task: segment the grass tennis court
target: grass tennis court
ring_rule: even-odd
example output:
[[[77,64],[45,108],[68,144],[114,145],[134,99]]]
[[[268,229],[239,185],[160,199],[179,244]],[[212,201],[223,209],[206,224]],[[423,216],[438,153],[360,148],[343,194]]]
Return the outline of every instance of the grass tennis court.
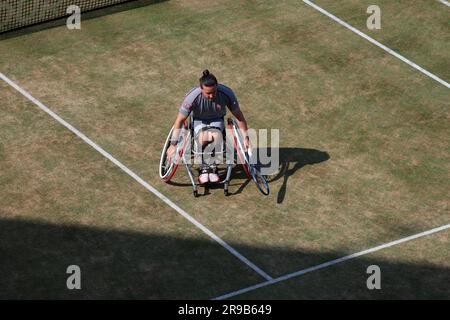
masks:
[[[301,1],[165,1],[82,21],[82,30],[68,30],[64,25],[0,40],[0,72],[75,127],[274,279],[275,278],[431,229],[449,224],[450,114],[450,90],[377,47]],[[0,119],[0,256],[0,298],[87,298],[210,299],[267,281],[216,242],[2,80]],[[184,171],[180,169],[174,179],[184,185],[174,186],[163,183],[157,175],[161,148],[183,98],[206,67],[235,91],[251,128],[279,128],[281,171],[270,183],[271,194],[265,198],[240,174],[234,174],[228,198],[219,190],[211,190],[209,195],[193,199]],[[359,298],[450,298],[449,230],[430,235],[234,297],[242,299]],[[375,1],[382,13],[382,30],[367,30],[367,8],[373,1],[316,1],[317,5],[447,82],[450,78],[450,8],[438,1]],[[82,269],[82,291],[66,289],[66,268],[75,263]],[[376,264],[382,269],[382,291],[366,289],[366,267]]]

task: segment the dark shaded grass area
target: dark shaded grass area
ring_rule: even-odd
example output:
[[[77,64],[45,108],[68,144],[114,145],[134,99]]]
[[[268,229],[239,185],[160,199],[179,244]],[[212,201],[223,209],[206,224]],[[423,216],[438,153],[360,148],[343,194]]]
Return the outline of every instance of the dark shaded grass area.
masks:
[[[218,250],[216,244],[203,240],[175,238],[168,235],[145,234],[81,227],[61,226],[25,221],[2,219],[0,223],[0,255],[2,259],[0,266],[0,299],[49,299],[87,299],[91,298],[134,299],[208,299],[264,281],[256,276],[251,280],[248,275],[223,268],[210,255]],[[260,299],[301,299],[381,298],[427,298],[450,299],[450,269],[429,265],[420,265],[398,262],[388,262],[369,257],[363,257],[331,268],[332,272],[315,271],[313,278],[309,275],[296,279],[296,286],[283,283],[253,292],[250,297]],[[277,259],[283,256],[308,256],[314,260],[328,261],[346,254],[339,252],[299,252],[273,247],[251,247],[241,244],[232,244],[237,250],[250,252],[254,255],[263,255],[270,259]],[[373,264],[381,265],[383,274],[382,291],[369,291],[366,287],[366,267]],[[81,267],[81,290],[67,290],[66,285],[66,268],[73,263]],[[205,275],[205,268],[198,268],[199,264],[211,266]]]
[[[234,289],[244,284],[249,285],[263,279],[236,259],[214,242],[210,241],[175,238],[169,235],[159,235],[117,231],[74,226],[61,226],[37,222],[3,219],[0,222],[0,289],[0,299],[174,299],[205,299],[225,291]],[[81,290],[67,290],[66,285],[66,270],[69,265],[78,265],[81,269]],[[233,267],[225,261],[234,260]]]
[[[446,241],[448,230],[396,246],[387,249],[338,264],[294,278],[240,295],[233,297],[237,299],[268,299],[272,298],[281,299],[446,299],[450,299],[450,270],[448,255],[445,250],[448,245]],[[380,269],[380,282],[381,288],[369,290],[367,286],[368,279],[373,274],[367,272],[368,267],[376,264]],[[400,256],[407,257],[412,255],[422,256],[414,262],[399,258]],[[414,254],[417,249],[420,253]],[[391,258],[392,253],[396,259]]]

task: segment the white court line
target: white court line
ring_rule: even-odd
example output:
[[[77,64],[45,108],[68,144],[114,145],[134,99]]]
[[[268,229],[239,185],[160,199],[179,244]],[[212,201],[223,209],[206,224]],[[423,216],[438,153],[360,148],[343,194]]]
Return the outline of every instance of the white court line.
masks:
[[[440,2],[449,7],[450,7],[450,2],[443,0],[439,0],[439,2]]]
[[[367,40],[373,44],[379,47],[392,55],[406,63],[417,70],[450,89],[450,84],[433,74],[411,61],[382,44],[365,34],[350,25],[342,20],[308,0],[303,0],[303,2],[307,4],[323,14],[327,16],[353,32]]]
[[[229,298],[261,288],[267,286],[272,285],[296,277],[298,277],[311,272],[329,267],[361,256],[365,255],[387,248],[403,243],[436,233],[450,228],[450,223],[427,231],[404,238],[394,241],[369,249],[362,251],[333,260],[305,269],[292,273],[252,286],[229,293],[215,298],[212,300],[221,300]]]
[[[222,246],[232,254],[261,276],[267,280],[273,279],[266,273],[242,255],[203,225],[174,203],[169,199],[146,182],[136,174],[115,158],[74,127],[59,116],[39,101],[33,97],[26,91],[7,77],[2,73],[0,73],[0,78],[2,79],[41,109],[84,141],[121,169],[149,191],[155,195],[175,210],[190,222]]]

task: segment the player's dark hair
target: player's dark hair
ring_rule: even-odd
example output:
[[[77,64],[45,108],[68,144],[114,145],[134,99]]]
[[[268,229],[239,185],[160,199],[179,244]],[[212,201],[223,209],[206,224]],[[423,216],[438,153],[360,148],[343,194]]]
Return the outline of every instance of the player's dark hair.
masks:
[[[218,84],[218,82],[215,76],[206,69],[206,70],[203,71],[202,75],[199,80],[200,84],[200,87],[206,86],[209,87],[214,86]]]

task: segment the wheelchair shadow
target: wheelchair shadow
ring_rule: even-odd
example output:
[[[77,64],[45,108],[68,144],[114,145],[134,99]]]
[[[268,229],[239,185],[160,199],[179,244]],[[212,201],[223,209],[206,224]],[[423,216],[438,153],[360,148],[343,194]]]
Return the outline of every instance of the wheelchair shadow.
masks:
[[[277,196],[277,203],[282,203],[285,197],[287,188],[288,179],[297,171],[306,165],[312,165],[327,161],[330,157],[328,153],[326,152],[314,149],[298,148],[287,148],[263,148],[257,150],[259,155],[261,154],[270,156],[272,155],[276,156],[277,152],[278,152],[279,159],[278,168],[274,170],[271,174],[267,175],[267,180],[269,184],[280,179],[283,179],[282,185],[279,190]],[[268,165],[261,165],[261,167],[268,167]]]
[[[300,169],[306,165],[312,165],[327,161],[330,157],[327,152],[314,149],[298,148],[288,148],[260,148],[253,150],[254,154],[265,155],[269,157],[274,156],[278,153],[278,164],[269,175],[266,175],[269,186],[273,182],[283,179],[282,185],[278,191],[277,198],[278,205],[283,202],[286,194],[289,177],[296,173]],[[229,196],[234,196],[240,194],[248,185],[254,183],[248,179],[240,164],[233,168],[230,185]],[[223,184],[210,184],[199,187],[199,196],[206,196],[211,194],[209,190],[223,189]],[[190,183],[170,181],[170,185],[182,187],[191,187]],[[225,178],[226,170],[223,169],[218,172],[222,181]],[[260,164],[262,168],[267,168],[271,165],[267,165]],[[235,182],[237,180],[245,180],[240,184]],[[239,186],[237,190],[233,191],[235,186]]]
[[[240,194],[249,183],[250,182],[242,168],[239,164],[238,166],[234,167],[231,176],[232,178],[229,185],[230,189],[239,185],[239,188],[235,192],[229,191],[229,196]],[[215,190],[219,189],[223,190],[224,187],[223,184],[208,184],[204,185],[198,185],[199,192],[198,196],[200,197],[209,195],[211,194],[210,190]],[[170,185],[180,187],[192,188],[191,183],[187,182],[179,182],[172,180],[167,183]],[[225,179],[226,175],[226,168],[220,168],[218,172],[221,181]],[[236,182],[236,179],[242,180],[245,179],[244,183],[240,184]],[[235,179],[235,181],[232,180]]]
[[[232,169],[231,180],[229,186],[230,187],[228,196],[232,196],[240,194],[245,188],[249,183],[251,180],[248,179],[242,167],[243,166],[237,165]],[[203,195],[208,195],[210,194],[209,190],[222,189],[223,189],[223,185],[221,184],[213,184],[209,185],[205,185],[205,191]],[[223,170],[223,172],[219,172],[220,180],[224,180],[226,176],[226,170]],[[237,179],[241,180],[245,180],[242,184],[238,185],[240,184],[232,181]],[[237,186],[239,185],[240,186],[239,187],[236,191],[232,192],[233,187]]]

